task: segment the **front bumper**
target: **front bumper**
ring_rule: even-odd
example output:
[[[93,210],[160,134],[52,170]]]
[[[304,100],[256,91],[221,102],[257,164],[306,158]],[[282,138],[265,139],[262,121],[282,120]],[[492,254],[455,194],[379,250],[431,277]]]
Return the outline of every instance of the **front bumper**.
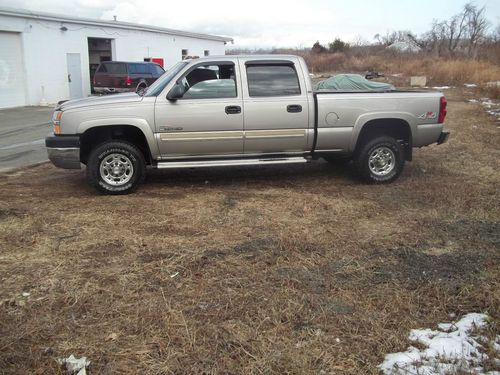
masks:
[[[437,143],[439,145],[444,143],[447,142],[450,134],[450,131],[446,130],[448,129],[443,129],[443,130],[440,134],[438,138]]]
[[[81,169],[80,160],[80,140],[79,136],[71,136],[51,134],[45,138],[45,143],[47,150],[49,160],[57,167],[67,169]]]

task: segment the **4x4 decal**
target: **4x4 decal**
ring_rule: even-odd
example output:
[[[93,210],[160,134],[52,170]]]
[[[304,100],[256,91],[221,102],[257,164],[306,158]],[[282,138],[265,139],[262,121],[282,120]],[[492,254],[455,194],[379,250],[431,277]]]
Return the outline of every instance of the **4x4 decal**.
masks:
[[[427,112],[418,116],[419,119],[436,119],[438,115],[436,112]]]

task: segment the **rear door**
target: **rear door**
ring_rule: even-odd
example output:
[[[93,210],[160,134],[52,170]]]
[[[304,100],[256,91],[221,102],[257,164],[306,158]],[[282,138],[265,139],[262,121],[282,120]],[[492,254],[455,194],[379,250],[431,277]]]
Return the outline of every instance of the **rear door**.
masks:
[[[302,153],[308,149],[309,108],[303,75],[297,73],[300,68],[296,60],[258,60],[240,59],[240,69],[242,73],[242,81],[247,83],[243,87],[244,111],[244,154],[286,153],[284,154]]]
[[[140,81],[146,81],[149,86],[154,80],[152,80],[152,74],[149,68],[149,64],[145,63],[128,63],[128,74],[131,79],[132,83],[132,87],[136,88]]]
[[[130,85],[127,85],[126,81],[128,72],[127,71],[127,63],[111,62],[101,63],[101,64],[96,72],[95,77],[95,87],[123,88],[130,88]]]
[[[207,62],[194,65],[176,81],[185,86],[186,91],[183,97],[174,101],[169,101],[166,97],[166,91],[156,99],[155,110],[156,135],[162,159],[188,158],[214,156],[234,156],[243,154],[243,120],[241,83],[238,72],[237,59],[230,59],[219,62]]]

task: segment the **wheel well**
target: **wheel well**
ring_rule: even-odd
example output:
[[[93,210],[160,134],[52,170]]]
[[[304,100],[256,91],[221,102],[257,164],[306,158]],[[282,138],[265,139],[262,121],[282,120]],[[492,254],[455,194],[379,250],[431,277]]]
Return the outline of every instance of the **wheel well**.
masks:
[[[100,144],[107,141],[114,140],[122,140],[130,142],[140,149],[143,154],[147,164],[151,164],[152,159],[150,150],[144,133],[137,127],[129,125],[115,125],[111,126],[106,126],[96,127],[89,129],[82,134],[80,138],[80,158],[82,163],[86,164],[91,150]]]
[[[405,151],[405,159],[411,162],[412,154],[412,140],[411,129],[409,125],[405,120],[399,119],[377,119],[369,121],[364,125],[359,134],[354,153],[357,153],[365,143],[379,136],[389,136],[394,138],[401,143]]]

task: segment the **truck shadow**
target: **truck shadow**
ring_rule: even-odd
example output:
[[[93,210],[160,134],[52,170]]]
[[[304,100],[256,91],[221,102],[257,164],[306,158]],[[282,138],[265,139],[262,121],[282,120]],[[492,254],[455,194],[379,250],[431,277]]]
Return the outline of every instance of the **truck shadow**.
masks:
[[[237,185],[246,186],[251,185],[275,187],[314,184],[323,177],[337,184],[348,185],[361,182],[352,164],[342,166],[332,165],[320,160],[305,164],[230,167],[196,168],[190,169],[148,170],[145,183],[142,188],[165,186],[175,187],[203,185],[214,186],[233,186]]]

